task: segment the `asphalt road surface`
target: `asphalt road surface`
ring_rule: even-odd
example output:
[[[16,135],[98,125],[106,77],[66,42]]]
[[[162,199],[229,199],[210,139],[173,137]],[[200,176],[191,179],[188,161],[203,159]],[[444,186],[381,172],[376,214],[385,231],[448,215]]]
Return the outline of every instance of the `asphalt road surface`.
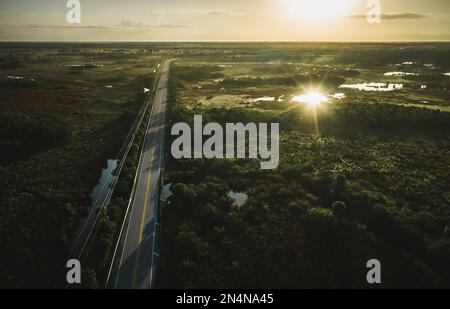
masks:
[[[159,195],[159,182],[163,161],[164,128],[170,60],[164,62],[161,71],[159,83],[156,91],[153,112],[150,118],[137,179],[134,196],[129,214],[128,225],[124,231],[122,248],[118,253],[119,264],[118,269],[112,277],[112,287],[120,289],[146,289],[154,287],[154,266],[157,258],[156,245],[156,227],[155,220]]]

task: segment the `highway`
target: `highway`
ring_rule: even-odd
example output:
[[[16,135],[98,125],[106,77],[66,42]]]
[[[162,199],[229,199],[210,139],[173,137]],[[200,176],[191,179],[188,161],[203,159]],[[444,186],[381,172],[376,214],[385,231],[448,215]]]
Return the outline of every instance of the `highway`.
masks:
[[[134,194],[131,201],[129,211],[115,258],[113,263],[117,265],[109,280],[109,287],[120,289],[146,289],[154,287],[154,277],[155,273],[154,266],[158,257],[156,245],[157,240],[156,229],[157,208],[159,196],[160,175],[163,163],[164,131],[167,96],[167,88],[169,76],[170,59],[163,63],[152,109],[152,113],[150,117],[140,160],[140,164],[136,178]]]

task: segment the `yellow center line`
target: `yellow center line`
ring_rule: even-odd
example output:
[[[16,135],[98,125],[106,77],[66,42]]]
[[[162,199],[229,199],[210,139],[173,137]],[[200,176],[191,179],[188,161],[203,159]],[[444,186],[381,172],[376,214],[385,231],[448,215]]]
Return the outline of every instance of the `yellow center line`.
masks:
[[[151,172],[149,171],[147,179],[146,190],[145,194],[144,207],[142,214],[140,227],[138,245],[136,259],[134,267],[133,277],[132,284],[132,288],[135,288],[136,281],[136,277],[139,263],[141,246],[142,239],[145,220],[146,211],[148,204],[148,194],[150,186],[150,184]],[[155,96],[154,104],[157,104],[157,93]],[[149,120],[150,122],[152,121],[153,113],[152,113]],[[162,71],[161,76],[163,73]],[[152,157],[153,159],[153,154]]]
[[[149,172],[147,179],[147,182],[145,195],[144,206],[142,214],[140,227],[138,244],[137,253],[134,270],[132,287],[134,288],[135,286],[136,277],[139,263],[141,244],[142,238],[146,212],[147,207],[148,203],[148,195],[150,184],[151,173]]]

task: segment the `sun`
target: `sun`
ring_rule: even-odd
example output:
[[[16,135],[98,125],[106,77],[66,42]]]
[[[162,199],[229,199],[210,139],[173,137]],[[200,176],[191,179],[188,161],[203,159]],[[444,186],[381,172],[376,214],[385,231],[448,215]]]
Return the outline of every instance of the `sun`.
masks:
[[[356,0],[281,0],[282,7],[286,15],[291,18],[294,18],[305,21],[325,21],[334,20],[347,15],[350,11],[355,1]]]
[[[307,105],[312,108],[315,108],[328,101],[328,97],[325,95],[317,91],[311,91],[307,93],[302,95],[294,96],[292,99],[293,102],[303,103]]]

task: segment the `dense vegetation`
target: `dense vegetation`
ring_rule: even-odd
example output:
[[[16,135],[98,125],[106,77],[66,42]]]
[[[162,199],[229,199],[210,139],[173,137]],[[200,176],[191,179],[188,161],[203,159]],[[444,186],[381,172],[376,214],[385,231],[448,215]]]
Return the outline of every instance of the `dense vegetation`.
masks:
[[[339,102],[314,110],[301,105],[284,106],[284,110],[229,106],[213,107],[191,103],[189,79],[185,79],[186,72],[179,76],[175,67],[170,86],[170,121],[192,123],[193,115],[202,114],[205,122],[279,122],[281,126],[281,165],[276,171],[261,171],[256,160],[169,160],[166,182],[171,184],[172,195],[162,211],[163,241],[162,260],[158,275],[159,287],[206,288],[361,288],[368,287],[366,280],[366,261],[377,257],[383,264],[383,288],[450,287],[450,209],[449,182],[450,114],[436,110],[360,100]],[[230,191],[247,193],[249,201],[237,207],[228,195]],[[262,89],[277,83],[248,78]],[[242,84],[236,81],[231,87],[249,87],[245,80]],[[207,96],[209,84],[204,81],[202,85]],[[179,65],[184,71],[187,65]]]
[[[202,114],[205,122],[279,122],[281,126],[281,163],[276,171],[261,171],[258,160],[168,160],[165,181],[172,184],[172,196],[162,210],[162,248],[156,283],[161,287],[308,287],[368,287],[365,279],[367,259],[378,258],[382,263],[383,287],[450,287],[450,253],[449,136],[450,78],[442,73],[450,72],[449,43],[389,44],[187,43],[67,44],[3,43],[0,52],[0,175],[0,287],[52,287],[64,267],[77,224],[92,203],[90,194],[107,159],[114,158],[144,99],[143,88],[152,85],[153,72],[162,55],[177,58],[170,83],[170,122],[192,122],[194,114]],[[102,214],[97,239],[83,268],[83,287],[103,287],[111,255],[137,165],[143,132],[142,127],[132,147],[109,208]],[[318,85],[329,94],[346,91],[346,98],[312,111],[301,104],[290,104],[289,97]],[[405,89],[393,92],[370,93],[338,89],[340,84],[363,82],[403,83]],[[246,193],[249,198],[243,206],[237,206],[229,195],[230,191]],[[401,70],[418,74],[401,77],[386,77],[383,73]],[[251,101],[264,96],[275,97],[273,101]]]
[[[28,115],[13,113],[0,113],[0,142],[2,145],[2,151],[1,155],[4,160],[8,160],[8,157],[26,154],[38,150],[42,150],[51,148],[61,146],[69,142],[71,137],[71,131],[67,124],[59,117],[52,115],[48,116],[36,115]]]
[[[160,59],[140,54],[127,58],[129,50],[79,49],[70,47],[69,51],[47,47],[38,50],[26,49],[17,52],[7,49],[0,49],[1,75],[19,78],[4,79],[7,83],[0,93],[0,144],[2,150],[0,156],[0,252],[0,287],[38,287],[42,288],[61,286],[65,266],[79,221],[86,216],[92,203],[91,193],[96,184],[107,159],[114,159],[145,99],[143,88],[151,86],[153,79],[152,73]],[[102,240],[92,247],[91,258],[84,269],[85,287],[103,286],[105,278],[105,265],[109,263],[111,248],[115,241],[116,224],[125,210],[128,190],[134,176],[136,156],[139,152],[139,146],[132,146],[129,162],[125,164],[123,177],[114,196],[111,207],[102,219],[105,223],[98,233]],[[102,53],[119,58],[120,64],[113,62],[101,63]],[[10,83],[25,83],[32,79],[36,81],[31,87],[16,87]],[[86,63],[85,68],[77,70],[64,64]],[[74,71],[79,71],[78,75],[66,74]],[[21,65],[5,65],[16,63]]]

